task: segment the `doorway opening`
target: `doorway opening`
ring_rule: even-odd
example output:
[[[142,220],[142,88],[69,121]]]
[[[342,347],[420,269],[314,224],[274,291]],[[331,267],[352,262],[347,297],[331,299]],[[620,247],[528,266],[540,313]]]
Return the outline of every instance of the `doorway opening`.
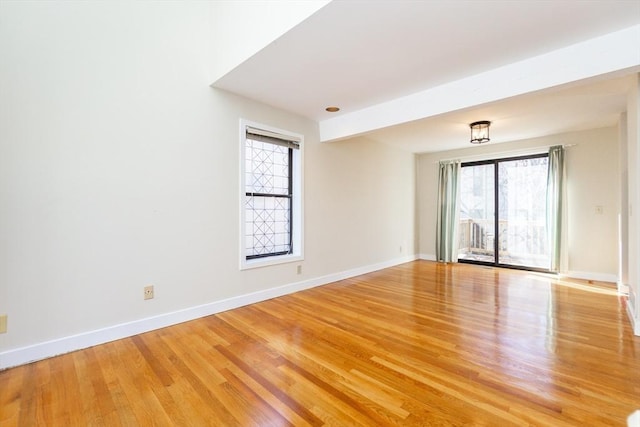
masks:
[[[465,163],[461,164],[459,243],[458,261],[481,264],[541,271],[550,271],[550,256],[546,220],[546,204],[548,161],[548,154],[543,154]]]

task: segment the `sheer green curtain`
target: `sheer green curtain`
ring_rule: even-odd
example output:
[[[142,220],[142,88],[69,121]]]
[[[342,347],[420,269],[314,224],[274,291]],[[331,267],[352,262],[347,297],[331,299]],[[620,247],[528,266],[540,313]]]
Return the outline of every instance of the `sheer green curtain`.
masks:
[[[548,175],[547,180],[547,229],[549,241],[551,263],[550,264],[550,270],[556,272],[560,270],[561,256],[562,226],[563,208],[564,182],[564,148],[561,146],[554,146],[549,149]]]
[[[460,161],[448,161],[439,163],[438,200],[437,229],[436,232],[436,257],[437,261],[446,262],[457,262],[458,250],[458,215],[459,185],[459,180],[461,164]]]

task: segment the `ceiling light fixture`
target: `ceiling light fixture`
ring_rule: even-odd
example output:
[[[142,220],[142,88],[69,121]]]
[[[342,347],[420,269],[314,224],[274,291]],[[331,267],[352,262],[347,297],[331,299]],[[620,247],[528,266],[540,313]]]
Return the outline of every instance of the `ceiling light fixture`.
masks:
[[[478,121],[470,124],[471,134],[471,138],[470,142],[473,144],[481,144],[490,141],[489,134],[489,127],[491,123],[490,121]]]
[[[328,107],[327,106],[325,110],[328,112],[335,113],[333,112],[337,112],[341,109],[339,107],[331,106]]]

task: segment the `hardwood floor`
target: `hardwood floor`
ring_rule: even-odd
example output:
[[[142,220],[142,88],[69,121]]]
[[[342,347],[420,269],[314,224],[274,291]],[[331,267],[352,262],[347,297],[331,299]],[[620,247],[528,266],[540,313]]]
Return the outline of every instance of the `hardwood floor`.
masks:
[[[448,265],[417,261],[122,340],[0,372],[0,426],[26,425],[67,426],[101,425],[256,426],[356,425],[451,426],[465,425],[624,426],[628,415],[640,407],[640,337],[633,337],[623,303],[611,285],[554,279],[540,274],[465,265]]]

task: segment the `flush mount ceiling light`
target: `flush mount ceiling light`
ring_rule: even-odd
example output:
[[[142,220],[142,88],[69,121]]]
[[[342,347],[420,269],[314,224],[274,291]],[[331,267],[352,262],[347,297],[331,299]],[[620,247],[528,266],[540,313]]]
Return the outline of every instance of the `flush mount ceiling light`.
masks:
[[[481,144],[490,141],[489,134],[489,127],[491,123],[490,121],[478,121],[470,124],[471,134],[471,138],[470,142],[474,144]]]
[[[324,109],[328,112],[335,113],[333,112],[337,112],[341,109],[339,107],[331,106],[327,107]]]

